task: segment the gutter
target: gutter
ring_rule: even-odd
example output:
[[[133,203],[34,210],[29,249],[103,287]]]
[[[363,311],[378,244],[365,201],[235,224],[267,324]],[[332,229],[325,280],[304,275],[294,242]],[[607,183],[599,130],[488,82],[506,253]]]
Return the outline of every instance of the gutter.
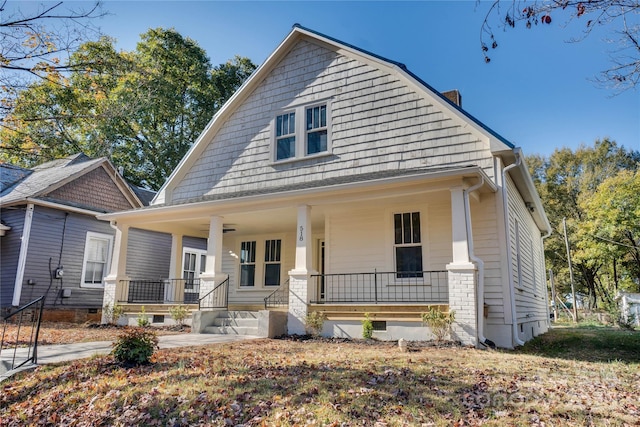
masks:
[[[103,212],[99,212],[67,205],[53,202],[46,201],[41,199],[27,198],[26,201],[31,204],[38,205],[55,209],[60,210],[96,217],[99,215],[103,214]]]
[[[495,343],[484,338],[484,261],[475,255],[474,251],[472,229],[469,199],[469,194],[484,185],[484,177],[481,176],[479,182],[463,191],[463,196],[465,214],[465,218],[468,246],[468,253],[469,259],[477,264],[478,268],[478,284],[476,289],[477,315],[477,336],[478,342],[486,347],[495,348]]]
[[[507,253],[507,266],[510,294],[510,301],[512,316],[512,343],[516,346],[521,346],[526,343],[520,339],[517,328],[517,314],[515,300],[515,285],[513,277],[512,254],[510,241],[509,218],[509,214],[508,199],[506,181],[506,173],[513,168],[519,167],[522,161],[521,155],[521,151],[518,147],[514,149],[514,154],[516,158],[516,162],[502,169],[502,194],[505,224],[505,235],[507,239],[506,245]]]

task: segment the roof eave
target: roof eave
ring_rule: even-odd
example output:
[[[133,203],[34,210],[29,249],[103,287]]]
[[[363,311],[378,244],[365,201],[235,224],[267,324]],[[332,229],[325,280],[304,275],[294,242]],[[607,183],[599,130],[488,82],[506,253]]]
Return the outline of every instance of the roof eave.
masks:
[[[424,179],[434,180],[452,178],[468,178],[473,177],[484,180],[484,188],[491,192],[497,191],[497,186],[486,174],[482,168],[474,166],[427,173],[418,173],[411,175],[404,175],[400,177],[385,178],[356,182],[278,192],[223,199],[201,201],[169,205],[150,206],[144,209],[138,209],[102,214],[97,218],[112,221],[142,218],[149,215],[177,213],[183,211],[193,209],[209,209],[233,204],[240,206],[255,203],[293,201],[298,202],[299,199],[338,191],[360,189],[366,186],[386,185]]]

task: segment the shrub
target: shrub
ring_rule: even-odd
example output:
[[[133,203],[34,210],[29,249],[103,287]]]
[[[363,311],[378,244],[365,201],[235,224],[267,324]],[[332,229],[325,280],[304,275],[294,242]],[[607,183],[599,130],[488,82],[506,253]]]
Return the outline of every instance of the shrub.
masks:
[[[107,303],[103,308],[103,312],[105,313],[105,319],[107,319],[110,324],[117,325],[119,319],[124,313],[124,307],[120,305],[116,304],[111,308],[110,304]]]
[[[127,327],[124,331],[113,344],[113,349],[111,353],[117,362],[125,364],[139,365],[149,363],[154,352],[158,347],[158,339],[155,332],[139,327]]]
[[[139,327],[145,327],[150,325],[149,319],[148,318],[146,314],[145,306],[141,306],[141,311],[137,318],[137,323]]]
[[[309,312],[306,317],[305,322],[307,332],[315,336],[319,336],[323,328],[324,321],[326,320],[326,316],[324,312],[320,311],[316,311],[312,312]]]
[[[365,318],[362,322],[363,330],[363,338],[367,339],[371,339],[373,335],[373,323],[370,317],[369,313],[365,313]]]
[[[423,324],[424,325],[428,326],[438,342],[443,341],[446,336],[450,334],[451,326],[455,319],[455,311],[451,311],[446,313],[434,307],[430,307],[428,312],[421,315]]]
[[[178,324],[179,325],[183,325],[184,320],[185,320],[189,313],[187,309],[183,306],[182,305],[178,305],[176,306],[172,306],[169,310],[169,312],[171,316]]]

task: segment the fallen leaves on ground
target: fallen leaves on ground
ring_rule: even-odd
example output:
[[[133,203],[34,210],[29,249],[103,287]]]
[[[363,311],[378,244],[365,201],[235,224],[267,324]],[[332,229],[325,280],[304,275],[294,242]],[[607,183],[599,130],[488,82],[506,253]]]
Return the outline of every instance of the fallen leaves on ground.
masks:
[[[114,341],[122,332],[123,328],[112,325],[86,324],[80,324],[60,322],[43,322],[40,327],[38,338],[39,345],[65,344],[96,341]],[[29,325],[6,324],[4,334],[4,347],[14,346],[17,342],[18,346],[24,346],[29,344],[33,339],[33,335],[36,331]],[[170,335],[190,332],[190,327],[153,327],[153,329],[159,335]],[[0,324],[0,335],[4,326]]]
[[[261,339],[239,343],[157,351],[151,365],[129,368],[119,367],[109,355],[58,366],[42,366],[34,372],[21,373],[10,383],[2,383],[0,399],[0,426],[45,425],[70,426],[144,425],[287,426],[428,426],[595,425],[638,426],[640,418],[636,389],[640,381],[640,365],[635,363],[575,361],[498,351],[484,351],[459,347],[416,347],[409,353],[399,352],[396,346],[386,343],[295,341]]]

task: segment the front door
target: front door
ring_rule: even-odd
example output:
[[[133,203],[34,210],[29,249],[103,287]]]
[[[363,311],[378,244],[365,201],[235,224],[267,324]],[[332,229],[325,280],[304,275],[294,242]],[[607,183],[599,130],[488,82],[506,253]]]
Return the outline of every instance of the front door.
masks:
[[[206,250],[195,249],[191,248],[184,248],[183,255],[183,272],[182,276],[184,280],[184,302],[187,304],[197,303],[199,296],[199,280],[200,274],[204,272],[206,261]]]

